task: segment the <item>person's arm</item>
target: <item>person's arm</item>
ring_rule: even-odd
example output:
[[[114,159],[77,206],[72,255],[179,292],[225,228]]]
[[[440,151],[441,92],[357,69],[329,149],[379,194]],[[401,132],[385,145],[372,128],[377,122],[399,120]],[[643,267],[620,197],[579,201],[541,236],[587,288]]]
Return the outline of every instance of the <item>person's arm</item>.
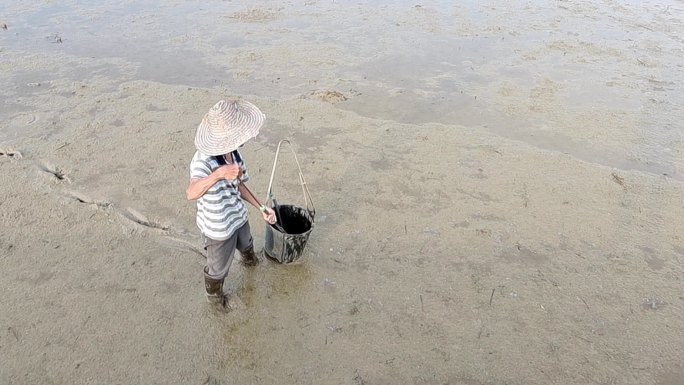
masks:
[[[189,200],[196,200],[203,196],[214,184],[223,179],[229,180],[233,180],[239,177],[241,172],[240,168],[236,165],[225,165],[218,168],[209,175],[203,178],[193,178],[186,190],[186,198]]]
[[[272,209],[262,205],[246,185],[245,183],[239,183],[238,189],[243,200],[244,200],[251,204],[262,212],[262,216],[265,221],[273,225],[276,221],[276,217],[275,213]]]

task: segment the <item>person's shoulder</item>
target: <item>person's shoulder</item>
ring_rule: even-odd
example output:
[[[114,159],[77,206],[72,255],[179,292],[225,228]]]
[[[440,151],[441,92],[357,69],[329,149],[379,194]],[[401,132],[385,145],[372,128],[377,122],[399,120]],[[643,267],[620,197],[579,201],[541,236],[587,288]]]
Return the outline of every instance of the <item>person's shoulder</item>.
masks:
[[[197,166],[207,169],[212,170],[217,166],[215,158],[202,153],[198,151],[196,151],[190,163],[190,167],[191,169]]]
[[[207,155],[200,152],[201,151],[196,151],[193,156],[192,161],[194,162],[198,161],[202,161],[206,162],[210,161],[213,157]]]

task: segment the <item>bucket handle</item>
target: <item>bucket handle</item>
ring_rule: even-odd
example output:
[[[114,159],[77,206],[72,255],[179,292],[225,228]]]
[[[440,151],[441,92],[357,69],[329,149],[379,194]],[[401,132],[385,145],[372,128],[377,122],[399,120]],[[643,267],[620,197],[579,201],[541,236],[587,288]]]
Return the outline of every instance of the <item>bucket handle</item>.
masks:
[[[300,164],[296,155],[289,140],[283,139],[278,144],[268,189],[266,202],[272,201],[273,197],[272,188],[273,183],[277,164],[282,143],[286,143],[288,144],[293,155],[298,168],[298,174],[302,188],[304,198],[304,202],[305,206],[313,218],[315,215],[315,208],[309,191],[308,186],[305,181],[301,168]]]

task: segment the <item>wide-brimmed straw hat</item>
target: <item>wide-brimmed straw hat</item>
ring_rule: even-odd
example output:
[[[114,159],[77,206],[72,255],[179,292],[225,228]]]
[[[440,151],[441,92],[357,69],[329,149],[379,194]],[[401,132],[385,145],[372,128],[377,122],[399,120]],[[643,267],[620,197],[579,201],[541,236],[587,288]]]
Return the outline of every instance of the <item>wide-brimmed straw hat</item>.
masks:
[[[264,114],[253,104],[243,100],[221,100],[214,105],[204,117],[197,129],[195,140],[195,146],[201,153],[212,156],[223,155],[235,150],[250,139],[256,137],[265,119]]]

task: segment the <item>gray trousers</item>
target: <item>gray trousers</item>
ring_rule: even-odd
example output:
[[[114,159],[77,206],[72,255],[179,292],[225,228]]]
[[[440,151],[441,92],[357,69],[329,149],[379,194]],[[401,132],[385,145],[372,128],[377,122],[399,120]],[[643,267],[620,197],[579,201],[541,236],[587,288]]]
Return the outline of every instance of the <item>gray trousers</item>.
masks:
[[[228,274],[234,255],[236,249],[242,252],[249,250],[253,248],[253,241],[250,230],[249,221],[234,233],[230,238],[220,241],[209,238],[202,234],[201,238],[207,255],[206,270],[207,275],[212,279],[223,280]]]

